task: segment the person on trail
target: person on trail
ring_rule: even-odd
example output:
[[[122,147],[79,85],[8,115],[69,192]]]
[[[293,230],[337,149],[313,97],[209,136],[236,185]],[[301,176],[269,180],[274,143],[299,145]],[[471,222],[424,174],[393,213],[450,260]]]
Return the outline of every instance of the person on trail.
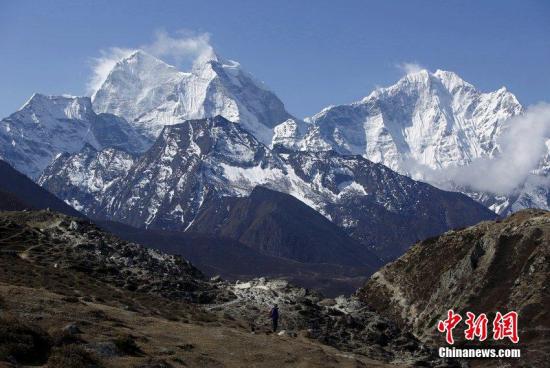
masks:
[[[276,332],[278,325],[279,313],[278,306],[276,303],[272,309],[271,309],[270,313],[270,317],[272,320],[272,324],[273,332]]]

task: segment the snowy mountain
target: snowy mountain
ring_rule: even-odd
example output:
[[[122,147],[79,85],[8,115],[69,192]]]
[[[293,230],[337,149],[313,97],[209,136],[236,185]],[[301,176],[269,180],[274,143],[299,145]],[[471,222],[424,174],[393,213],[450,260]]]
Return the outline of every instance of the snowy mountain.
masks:
[[[47,188],[61,198],[77,210],[84,210],[83,203],[88,207],[94,207],[98,205],[100,200],[105,194],[107,190],[126,175],[136,158],[125,151],[108,148],[98,151],[87,143],[82,150],[74,154],[64,153],[58,155],[53,163],[46,168],[37,183],[43,186],[48,178]]]
[[[445,178],[444,169],[467,166],[479,158],[493,158],[499,155],[499,140],[509,127],[510,119],[523,113],[523,108],[514,95],[504,88],[488,93],[481,92],[453,72],[438,70],[434,73],[422,70],[406,75],[393,86],[378,89],[360,101],[347,105],[331,106],[303,122],[288,120],[274,128],[275,135],[272,142],[295,150],[319,151],[332,149],[344,154],[359,154],[372,161],[380,163],[417,180],[422,180],[444,189],[463,192],[501,214],[528,207],[550,208],[548,197],[550,184],[544,157],[538,168],[529,176],[524,184],[509,193],[498,193],[480,192],[452,182]]]
[[[521,187],[518,193],[509,204],[510,211],[514,212],[526,208],[533,208],[550,209],[550,138],[546,142],[547,151],[545,156],[541,160],[537,167],[527,178]]]
[[[106,112],[122,116],[142,133],[156,139],[165,125],[180,123],[186,120],[220,115],[234,122],[238,122],[264,143],[269,143],[273,135],[273,127],[292,117],[286,111],[282,102],[260,82],[244,71],[237,62],[223,59],[215,55],[196,64],[190,72],[182,72],[145,52],[138,50],[117,62],[102,85],[92,96],[94,109],[99,112]]]
[[[139,152],[144,150],[149,144],[147,140],[136,133],[133,129],[125,120],[110,114],[97,114],[93,111],[90,97],[47,96],[35,93],[19,110],[8,117],[0,121],[0,158],[8,162],[15,168],[31,178],[36,179],[45,167],[59,154],[64,152],[73,153],[78,152],[87,144],[96,148],[113,147],[131,152]]]
[[[258,186],[289,194],[316,210],[365,245],[373,249],[382,257],[391,258],[401,253],[416,240],[439,233],[453,227],[469,225],[495,215],[462,194],[445,192],[398,174],[382,165],[373,163],[360,156],[343,156],[333,151],[319,152],[307,152],[291,151],[280,147],[270,150],[246,130],[222,117],[188,121],[165,127],[153,146],[132,164],[125,177],[112,181],[105,192],[98,192],[92,184],[99,179],[93,176],[103,171],[88,170],[90,166],[104,166],[93,163],[99,154],[90,149],[81,154],[60,156],[46,171],[40,180],[43,186],[70,203],[78,200],[83,212],[93,217],[107,218],[133,225],[161,229],[185,230],[192,226],[204,203],[223,197],[247,197]],[[75,183],[75,191],[68,193],[58,183]],[[89,197],[98,198],[97,202],[84,200]]]
[[[477,157],[493,155],[498,149],[496,139],[503,131],[506,120],[522,112],[522,107],[514,96],[504,88],[490,93],[481,93],[454,73],[439,70],[434,73],[423,70],[406,76],[390,87],[377,89],[362,100],[353,104],[328,107],[309,119],[310,124],[304,135],[294,137],[293,145],[304,150],[319,150],[330,148],[345,154],[359,154],[372,161],[381,163],[399,172],[413,174],[414,164],[421,165],[434,169],[467,164]],[[278,142],[281,138],[276,134],[273,142]]]

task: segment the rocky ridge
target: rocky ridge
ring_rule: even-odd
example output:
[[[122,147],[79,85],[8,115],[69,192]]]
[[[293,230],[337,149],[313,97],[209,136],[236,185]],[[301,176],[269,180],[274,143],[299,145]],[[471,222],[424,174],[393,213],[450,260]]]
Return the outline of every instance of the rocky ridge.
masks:
[[[382,165],[373,163],[359,156],[344,156],[333,151],[321,152],[290,151],[280,147],[268,148],[240,126],[220,117],[199,120],[190,120],[182,124],[167,126],[152,147],[131,165],[126,175],[116,180],[103,192],[98,192],[89,184],[102,179],[93,177],[99,172],[92,168],[100,166],[94,153],[88,158],[85,154],[59,157],[39,180],[42,185],[69,203],[78,202],[87,215],[126,223],[133,226],[184,231],[192,227],[205,203],[225,197],[248,197],[258,185],[293,196],[323,215],[382,258],[390,259],[401,254],[411,244],[420,239],[437,234],[450,228],[468,225],[496,216],[487,209],[461,194],[445,192],[398,174]],[[70,192],[64,189],[63,183],[72,183]],[[79,202],[96,196],[95,201]],[[395,231],[387,232],[387,226],[394,227]],[[65,166],[76,168],[65,172]]]
[[[47,96],[35,93],[18,111],[0,121],[0,158],[7,162],[16,169],[31,178],[36,180],[43,170],[61,153],[77,153],[87,144],[98,149],[113,147],[130,152],[142,152],[150,144],[148,140],[140,135],[122,118],[109,114],[96,114],[93,110],[90,98],[86,97],[60,96]]]
[[[422,241],[414,246],[403,256],[374,274],[369,281],[357,294],[360,299],[383,315],[399,323],[402,327],[411,331],[423,341],[433,341],[437,344],[444,344],[444,338],[436,329],[437,321],[445,318],[448,309],[454,309],[455,313],[470,311],[476,314],[486,313],[491,321],[497,311],[505,312],[518,311],[520,344],[507,346],[522,348],[522,360],[516,363],[521,366],[543,366],[549,357],[548,344],[550,337],[547,333],[550,329],[547,306],[550,299],[549,279],[550,235],[550,213],[542,210],[522,210],[501,221],[486,222],[461,230],[448,232],[440,236]],[[456,333],[454,337],[464,344],[463,334]],[[494,360],[494,365],[498,366],[499,362]]]

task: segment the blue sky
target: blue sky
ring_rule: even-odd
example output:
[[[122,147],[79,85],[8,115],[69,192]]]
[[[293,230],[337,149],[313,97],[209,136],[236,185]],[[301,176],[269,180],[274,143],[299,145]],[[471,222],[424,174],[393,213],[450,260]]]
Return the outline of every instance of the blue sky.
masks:
[[[217,52],[227,58],[238,60],[244,68],[271,87],[285,103],[290,112],[300,117],[311,115],[330,104],[348,103],[364,97],[375,87],[393,84],[404,72],[395,66],[407,62],[417,63],[431,70],[440,69],[453,70],[485,92],[505,85],[526,105],[541,101],[550,101],[550,1],[488,1],[422,1],[418,0],[390,1],[197,1],[8,1],[0,1],[0,116],[4,117],[17,109],[33,92],[83,95],[92,72],[93,58],[110,47],[134,48],[154,41],[155,33],[162,30],[174,36],[180,29],[197,34],[209,33],[212,44]]]

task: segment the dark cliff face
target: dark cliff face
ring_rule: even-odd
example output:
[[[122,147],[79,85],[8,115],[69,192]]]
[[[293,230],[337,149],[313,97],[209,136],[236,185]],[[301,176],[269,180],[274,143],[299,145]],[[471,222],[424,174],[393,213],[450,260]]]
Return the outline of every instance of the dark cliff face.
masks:
[[[0,192],[3,192],[0,196],[0,210],[46,209],[47,208],[72,216],[83,217],[83,215],[46,190],[42,188],[27,177],[14,169],[4,161],[0,160]]]
[[[366,248],[350,237],[341,229],[317,212],[292,196],[257,186],[247,198],[224,198],[205,203],[190,230],[203,233],[210,233],[237,240],[268,255],[287,258],[303,262],[344,264],[355,266],[368,266],[373,271],[381,265],[380,260]]]
[[[491,322],[497,310],[499,312],[518,311],[520,345],[526,366],[539,366],[550,357],[548,348],[550,324],[549,308],[550,294],[550,213],[542,210],[524,210],[514,214],[502,221],[482,223],[464,230],[448,232],[440,236],[418,243],[399,259],[379,270],[357,294],[360,298],[384,315],[397,321],[425,340],[432,340],[445,345],[443,337],[436,329],[437,320],[444,320],[448,308],[464,315],[467,310],[477,314],[487,313]],[[460,340],[462,333],[454,333]]]

